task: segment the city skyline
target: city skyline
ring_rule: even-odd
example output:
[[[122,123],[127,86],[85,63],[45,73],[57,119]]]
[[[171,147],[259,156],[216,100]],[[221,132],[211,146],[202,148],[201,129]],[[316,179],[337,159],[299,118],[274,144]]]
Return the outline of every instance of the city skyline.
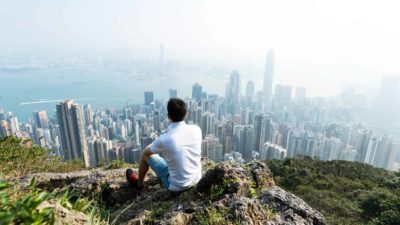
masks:
[[[344,160],[361,162],[387,169],[394,169],[400,167],[399,158],[400,152],[399,137],[394,134],[383,132],[369,124],[375,116],[375,105],[386,112],[396,112],[399,108],[393,107],[394,99],[387,99],[387,93],[399,91],[400,78],[387,77],[382,82],[378,101],[374,102],[366,115],[358,114],[364,109],[359,107],[361,102],[365,108],[365,99],[350,90],[346,90],[342,93],[340,101],[333,101],[329,98],[308,98],[306,88],[275,84],[270,104],[266,104],[265,91],[255,89],[251,81],[247,82],[245,89],[241,88],[241,79],[239,71],[233,70],[229,75],[225,87],[225,95],[222,96],[207,92],[207,87],[196,83],[192,84],[192,97],[182,97],[187,103],[189,116],[186,121],[200,126],[203,133],[202,155],[215,161],[232,160],[243,162],[255,159],[279,159],[301,155],[318,158],[322,160]],[[89,104],[79,105],[70,100],[63,101],[57,104],[57,120],[48,119],[46,111],[34,111],[34,120],[20,123],[16,115],[11,112],[0,111],[0,132],[2,136],[15,135],[21,137],[30,137],[37,144],[48,149],[51,154],[60,155],[66,160],[83,158],[87,167],[95,167],[110,160],[120,158],[128,162],[136,162],[142,150],[167,128],[168,124],[165,101],[158,99],[152,91],[144,91],[143,104],[128,104],[117,109],[94,110]],[[170,88],[167,93],[172,97],[178,97],[178,88]],[[373,118],[362,121],[364,115]],[[265,81],[271,82],[270,77],[264,76]],[[337,106],[342,109],[337,112]],[[391,118],[394,122],[397,118]]]

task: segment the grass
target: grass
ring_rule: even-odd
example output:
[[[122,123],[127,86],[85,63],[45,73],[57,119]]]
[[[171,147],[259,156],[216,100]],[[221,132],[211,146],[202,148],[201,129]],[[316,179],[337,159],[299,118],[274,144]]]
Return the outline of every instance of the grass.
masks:
[[[198,213],[196,213],[195,218],[200,225],[221,225],[226,224],[226,222],[225,217],[227,213],[227,209],[224,208],[218,209],[214,207],[210,207]]]
[[[251,181],[250,182],[250,197],[253,198],[258,198],[256,186],[255,182]]]
[[[122,160],[118,159],[119,160],[112,160],[106,167],[106,169],[117,169],[130,167],[133,166],[127,163]]]
[[[5,178],[12,177],[18,177],[33,173],[46,172],[68,172],[84,169],[84,164],[82,160],[70,161],[62,161],[60,157],[53,156],[49,155],[47,151],[41,147],[29,144],[30,140],[22,140],[12,136],[6,138],[0,139],[0,172]]]
[[[275,218],[276,214],[274,211],[267,206],[265,205],[263,205],[264,215],[265,215],[267,220],[271,220]]]
[[[147,223],[151,224],[156,220],[162,218],[162,217],[167,211],[171,209],[173,204],[172,203],[171,201],[166,201],[156,205],[156,207],[152,204],[151,203],[150,210],[146,210],[146,216],[145,223]]]
[[[89,215],[96,221],[109,221],[110,213],[101,197],[101,191],[91,196],[83,196],[79,191],[72,189],[65,189],[65,190],[54,193],[53,196],[63,207]]]
[[[230,187],[235,183],[240,182],[235,178],[224,178],[222,184],[214,185],[211,188],[210,197],[211,201],[215,201],[216,200],[226,193],[229,188]]]

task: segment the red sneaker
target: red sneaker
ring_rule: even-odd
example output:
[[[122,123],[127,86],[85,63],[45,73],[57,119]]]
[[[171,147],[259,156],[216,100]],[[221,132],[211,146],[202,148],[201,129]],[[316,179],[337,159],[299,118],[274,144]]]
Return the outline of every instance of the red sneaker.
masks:
[[[143,187],[139,187],[138,180],[139,182],[139,178],[136,172],[131,169],[127,169],[126,172],[126,178],[129,184],[135,188],[139,191],[142,190]]]

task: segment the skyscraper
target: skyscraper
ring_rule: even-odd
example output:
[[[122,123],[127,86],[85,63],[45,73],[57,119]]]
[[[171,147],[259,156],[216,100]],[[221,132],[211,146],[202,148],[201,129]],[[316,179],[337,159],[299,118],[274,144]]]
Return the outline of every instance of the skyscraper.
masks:
[[[160,111],[158,110],[154,110],[153,122],[153,126],[155,130],[159,132],[161,131],[160,128],[161,119],[160,116]]]
[[[94,113],[92,109],[90,104],[85,104],[83,107],[85,123],[87,127],[93,123],[93,119]]]
[[[376,110],[375,108],[377,119],[386,125],[392,124],[396,122],[400,119],[398,113],[400,111],[398,102],[400,98],[400,77],[394,76],[384,76],[382,81],[379,94],[376,105]]]
[[[255,95],[254,88],[254,81],[248,81],[246,87],[246,92],[245,101],[247,102],[245,102],[248,107],[252,107],[254,95]]]
[[[145,105],[150,105],[154,100],[154,92],[152,91],[145,91],[144,94],[144,99]]]
[[[226,94],[227,108],[227,112],[231,114],[232,115],[239,113],[240,107],[239,103],[240,97],[240,76],[238,72],[237,71],[233,71],[230,75],[230,77],[229,81],[226,86]]]
[[[0,120],[0,137],[4,137],[3,138],[8,136],[11,135],[11,132],[8,124],[6,120]]]
[[[276,85],[275,92],[275,96],[274,96],[276,101],[278,105],[287,105],[290,103],[292,94],[292,88],[291,86],[283,85]]]
[[[219,162],[223,160],[223,147],[219,142],[218,138],[215,137],[215,135],[211,134],[206,136],[205,137],[202,141],[202,156],[207,158],[216,162]]]
[[[80,105],[74,104],[72,100],[67,100],[62,102],[61,102],[56,106],[60,132],[62,148],[64,151],[64,159],[69,160],[84,158],[85,164],[88,167],[90,167],[90,157],[88,151],[86,136],[84,126],[84,122],[83,111]]]
[[[202,95],[203,91],[202,93],[202,86],[200,84],[196,83],[195,83],[192,88],[192,99],[196,101],[196,102],[200,104],[201,103]]]
[[[255,151],[260,153],[260,147],[261,133],[262,125],[264,117],[264,115],[262,114],[258,114],[254,116],[253,126],[254,128],[254,135],[253,148]]]
[[[13,114],[11,114],[8,119],[9,121],[9,126],[11,130],[11,134],[18,137],[22,137],[21,136],[19,125],[18,118]]]
[[[303,104],[305,99],[306,99],[306,88],[302,87],[296,87],[295,92],[295,102],[298,104]]]
[[[47,111],[41,111],[37,112],[34,112],[34,117],[37,128],[48,129],[49,127],[49,123],[48,118],[46,112]]]
[[[169,98],[176,98],[177,96],[177,89],[173,88],[170,88],[169,91]]]
[[[201,127],[203,134],[203,136],[216,133],[215,132],[215,117],[214,113],[208,112],[207,110],[202,116],[202,120]]]
[[[248,81],[246,87],[246,96],[254,96],[254,81]]]
[[[267,56],[265,66],[264,78],[263,85],[263,93],[265,98],[265,102],[268,107],[271,103],[272,89],[273,84],[274,64],[274,52],[271,50],[269,50]]]
[[[267,160],[274,159],[281,159],[285,158],[287,154],[287,150],[278,145],[268,142],[267,142],[263,144],[263,148],[261,149],[260,158],[262,160],[264,160],[269,159]]]
[[[251,160],[252,158],[253,145],[254,133],[254,129],[252,125],[239,125],[236,134],[238,148],[238,152],[240,152],[245,160]]]

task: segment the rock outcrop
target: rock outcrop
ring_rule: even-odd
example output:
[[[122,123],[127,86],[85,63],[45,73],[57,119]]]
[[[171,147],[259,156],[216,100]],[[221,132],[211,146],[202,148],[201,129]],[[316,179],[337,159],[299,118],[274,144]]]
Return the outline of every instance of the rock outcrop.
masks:
[[[100,196],[110,210],[110,223],[121,224],[249,224],[305,224],[322,225],[326,223],[323,215],[309,206],[300,198],[276,186],[273,180],[272,175],[267,165],[261,162],[252,162],[245,164],[235,164],[227,162],[214,165],[208,161],[203,162],[204,168],[209,168],[197,185],[181,193],[172,193],[162,187],[154,174],[150,174],[145,190],[139,194],[125,182],[124,169],[109,170],[99,169],[74,173],[58,174],[47,173],[30,175],[20,180],[22,185],[28,185],[31,178],[35,177],[39,188],[51,191],[55,189],[73,189],[82,195],[91,197]],[[85,221],[81,223],[86,224],[85,219],[78,219],[75,221]],[[57,205],[56,210],[60,210],[61,205]]]

